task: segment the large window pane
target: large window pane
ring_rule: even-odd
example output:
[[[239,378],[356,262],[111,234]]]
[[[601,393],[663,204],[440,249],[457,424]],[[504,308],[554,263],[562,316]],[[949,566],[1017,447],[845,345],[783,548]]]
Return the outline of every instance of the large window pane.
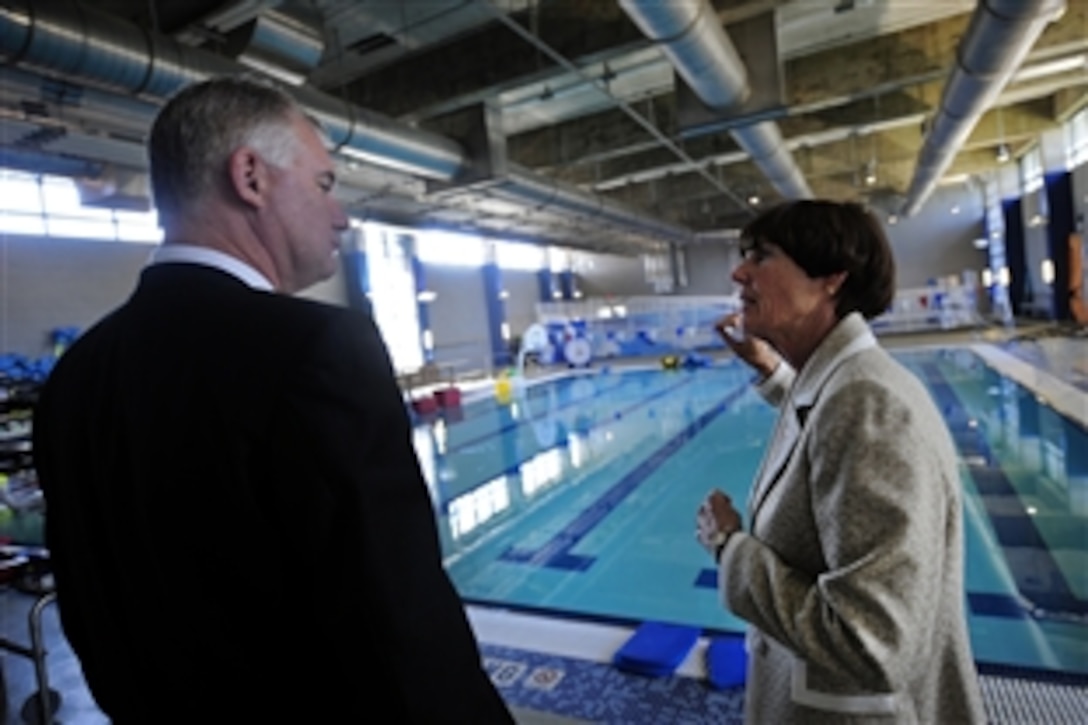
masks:
[[[546,262],[545,257],[545,248],[528,244],[524,244],[496,241],[494,245],[496,262],[500,268],[510,270],[519,270],[536,271],[544,268]]]
[[[45,176],[41,183],[46,214],[70,215],[79,215],[83,208],[77,189],[72,180],[66,178]]]
[[[17,212],[23,214],[40,214],[42,208],[41,194],[36,176],[22,172],[0,169],[0,210]]]
[[[485,249],[483,241],[477,237],[438,231],[421,231],[415,233],[416,245],[416,254],[421,261],[428,264],[479,267],[483,265],[485,257]]]
[[[46,232],[45,221],[43,217],[39,215],[22,214],[0,211],[0,234],[18,234],[44,236]]]
[[[47,217],[47,232],[49,236],[58,237],[105,240],[116,240],[116,228],[111,218],[83,218],[52,215]]]
[[[364,226],[370,296],[374,317],[389,351],[395,369],[402,372],[413,371],[422,366],[423,362],[415,287],[410,254],[412,236],[369,224]]]

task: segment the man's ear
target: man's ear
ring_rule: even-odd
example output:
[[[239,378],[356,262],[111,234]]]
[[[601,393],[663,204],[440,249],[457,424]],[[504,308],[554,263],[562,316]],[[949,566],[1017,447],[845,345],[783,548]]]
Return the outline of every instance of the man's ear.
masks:
[[[260,207],[264,205],[265,201],[264,195],[268,188],[267,167],[261,158],[253,149],[244,146],[235,150],[229,158],[229,174],[231,185],[236,194],[245,202],[251,205]]]

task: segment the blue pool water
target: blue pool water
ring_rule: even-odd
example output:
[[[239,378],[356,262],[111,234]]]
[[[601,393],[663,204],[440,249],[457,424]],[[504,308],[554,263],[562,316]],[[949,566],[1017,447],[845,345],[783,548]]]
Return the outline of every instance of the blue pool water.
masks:
[[[598,371],[530,385],[505,406],[490,397],[415,427],[416,445],[434,498],[448,572],[466,601],[566,616],[635,624],[650,619],[697,625],[708,631],[742,631],[746,625],[719,606],[712,563],[693,538],[693,513],[709,489],[717,487],[744,503],[776,414],[751,388],[748,369],[733,361],[689,371]],[[952,431],[961,455],[967,541],[966,592],[974,651],[979,664],[1088,675],[1088,436],[1082,427],[1056,414],[1031,392],[995,372],[969,349],[918,350],[894,353],[926,383]]]

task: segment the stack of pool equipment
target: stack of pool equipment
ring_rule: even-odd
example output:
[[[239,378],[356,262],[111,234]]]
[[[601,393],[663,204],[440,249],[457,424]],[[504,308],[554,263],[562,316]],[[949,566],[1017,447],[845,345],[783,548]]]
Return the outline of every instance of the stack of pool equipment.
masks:
[[[650,677],[666,677],[672,675],[693,650],[701,634],[700,627],[653,621],[648,621],[641,624],[613,656],[613,664],[622,671]],[[705,651],[705,663],[708,683],[717,690],[741,686],[745,683],[747,660],[743,635],[718,635],[710,638]]]

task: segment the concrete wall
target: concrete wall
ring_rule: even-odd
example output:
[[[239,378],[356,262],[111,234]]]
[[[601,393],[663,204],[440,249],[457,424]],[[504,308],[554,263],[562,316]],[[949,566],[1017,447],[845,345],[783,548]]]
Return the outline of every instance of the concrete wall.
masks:
[[[507,293],[505,301],[505,312],[512,336],[521,336],[525,329],[537,321],[536,306],[540,299],[540,293],[538,277],[536,271],[504,270],[502,274],[502,284]]]
[[[619,297],[649,295],[653,294],[652,287],[646,282],[644,268],[641,257],[626,257],[617,255],[598,253],[580,252],[575,255],[573,269],[579,280],[579,286],[585,297]]]
[[[438,295],[428,306],[429,321],[434,341],[434,358],[436,362],[449,364],[459,369],[477,369],[491,359],[487,313],[482,272],[477,268],[440,265],[425,265],[426,287]]]
[[[734,284],[730,276],[738,261],[737,247],[735,242],[704,242],[688,246],[685,250],[688,286],[680,291],[681,294],[690,295],[709,296],[728,295],[734,291]]]
[[[37,357],[51,352],[50,331],[61,326],[85,329],[125,300],[135,287],[140,273],[153,249],[151,245],[120,242],[0,235],[0,354],[13,353]],[[346,294],[343,274],[338,271],[334,277],[303,292],[299,296],[345,305]]]
[[[961,277],[964,271],[971,270],[980,274],[987,264],[986,250],[974,247],[974,240],[984,236],[983,222],[985,211],[982,189],[974,185],[958,185],[937,188],[914,217],[899,220],[895,225],[884,224],[895,255],[897,268],[897,289],[907,289],[925,286],[930,279],[952,276]]]
[[[132,290],[152,248],[147,245],[128,243],[0,235],[0,353],[15,353],[37,358],[52,351],[50,331],[59,327],[86,328],[126,299]]]
[[[987,263],[986,251],[975,248],[974,240],[983,236],[984,199],[981,188],[971,185],[956,185],[937,188],[918,214],[911,218],[897,220],[895,224],[885,224],[885,229],[894,252],[897,266],[897,288],[906,289],[926,286],[930,279],[952,276],[960,277],[968,269],[980,274]],[[730,276],[738,261],[735,242],[701,242],[685,247],[688,285],[676,291],[682,295],[729,295],[735,290]],[[602,264],[580,273],[587,296],[598,293],[589,290],[614,289],[631,290],[617,293],[623,295],[653,295],[652,290],[645,283],[635,284],[638,280],[628,280],[625,285],[608,276],[623,268],[614,264]],[[877,210],[878,216],[886,222],[888,218],[887,210]],[[633,263],[639,260],[630,260],[626,272],[633,275]]]

